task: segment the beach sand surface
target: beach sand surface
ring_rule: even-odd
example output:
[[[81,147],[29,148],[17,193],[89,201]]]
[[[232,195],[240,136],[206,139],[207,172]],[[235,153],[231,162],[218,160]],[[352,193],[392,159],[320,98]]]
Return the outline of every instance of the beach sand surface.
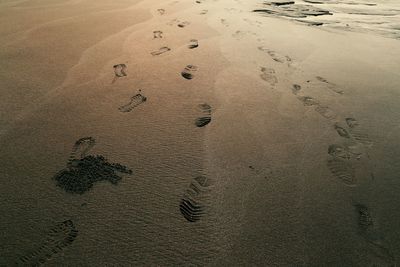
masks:
[[[360,5],[339,2],[317,4],[334,12],[345,11],[332,18],[339,21],[343,15],[353,28],[347,29],[341,24],[315,26],[253,10],[267,6],[262,2],[238,0],[162,1],[58,0],[0,1],[0,178],[0,233],[0,265],[97,266],[119,265],[158,266],[394,266],[399,263],[400,248],[398,196],[400,191],[400,74],[400,47],[392,18],[382,28],[370,27],[351,15]],[[130,169],[133,173],[119,173],[120,180],[115,184],[105,181],[96,182],[90,189],[81,193],[66,192],[55,180],[62,170],[70,170],[89,155],[102,155],[109,163],[118,163]],[[380,13],[400,9],[396,2],[381,2],[374,6],[360,0],[362,7]],[[93,172],[108,177],[105,168]]]

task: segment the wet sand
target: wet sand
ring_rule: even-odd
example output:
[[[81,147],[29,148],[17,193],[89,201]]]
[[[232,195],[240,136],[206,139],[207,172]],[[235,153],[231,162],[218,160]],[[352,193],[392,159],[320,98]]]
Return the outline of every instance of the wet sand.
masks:
[[[325,21],[323,25],[313,26],[296,20],[280,13],[253,12],[259,9],[271,9],[271,5],[256,1],[106,1],[7,1],[0,2],[0,110],[1,176],[0,265],[29,265],[33,264],[83,266],[116,265],[170,266],[183,265],[240,266],[249,265],[274,266],[393,266],[399,262],[400,249],[398,195],[400,188],[400,126],[399,90],[400,48],[393,16],[386,20],[382,13],[400,9],[396,3],[387,1],[376,3],[367,2],[315,1],[273,6],[273,9],[300,4],[328,10],[334,15],[319,15],[301,20]],[[365,7],[385,22],[383,31],[351,15]],[[325,23],[333,18],[339,23]]]

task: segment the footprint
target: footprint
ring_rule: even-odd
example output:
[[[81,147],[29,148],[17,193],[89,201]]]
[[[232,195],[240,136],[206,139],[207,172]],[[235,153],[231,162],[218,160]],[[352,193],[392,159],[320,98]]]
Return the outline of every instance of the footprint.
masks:
[[[199,46],[198,41],[197,39],[191,39],[189,45],[188,44],[189,49],[193,49],[198,47]]]
[[[160,55],[167,52],[171,50],[169,47],[162,47],[157,50],[152,52],[151,51],[151,55],[155,56]]]
[[[354,128],[358,126],[359,126],[359,124],[357,120],[353,118],[350,117],[345,119],[346,123],[350,128]]]
[[[292,92],[295,96],[296,95],[300,92],[301,88],[301,86],[297,84],[293,84],[292,88]]]
[[[352,154],[347,147],[335,144],[328,146],[328,154],[332,156],[333,157],[340,158],[348,160],[351,158]]]
[[[127,76],[126,71],[127,67],[126,64],[118,64],[113,66],[114,70],[115,76],[112,82],[113,84],[118,78],[122,77]]]
[[[317,107],[315,109],[316,112],[325,118],[330,120],[334,120],[337,116],[329,107],[325,106],[317,105]]]
[[[226,27],[230,26],[229,25],[226,20],[227,19],[220,19],[221,23],[222,24]]]
[[[333,157],[327,161],[327,165],[332,174],[347,186],[355,186],[357,182],[356,180],[355,171],[350,161],[339,157]]]
[[[260,76],[263,80],[268,82],[270,85],[274,86],[278,81],[277,77],[273,74],[275,74],[275,70],[271,68],[269,68],[261,67],[261,72]]]
[[[366,241],[372,245],[373,254],[378,257],[385,262],[389,266],[395,266],[395,258],[390,251],[384,244],[384,239],[377,227],[374,220],[370,210],[367,206],[359,203],[354,205],[357,216],[357,222],[359,230],[359,234],[364,237]],[[373,265],[376,266],[383,266],[381,265]]]
[[[208,10],[202,10],[200,13],[200,15],[204,15],[208,13]]]
[[[212,181],[206,177],[202,176],[194,178],[189,186],[180,202],[179,208],[181,213],[186,220],[190,222],[195,222],[199,220],[204,213],[205,203],[205,197],[208,191],[212,185]]]
[[[370,138],[367,133],[366,133],[361,129],[357,120],[353,118],[345,118],[346,122],[350,129],[350,133],[351,135],[357,142],[366,146],[369,147],[373,145],[373,141]]]
[[[153,37],[154,39],[159,38],[163,38],[163,32],[161,31],[153,31]]]
[[[318,100],[310,96],[298,95],[301,90],[301,86],[296,84],[293,84],[292,89],[292,94],[297,95],[297,99],[301,101],[305,106],[315,106],[315,111],[323,117],[329,120],[335,120],[337,116],[329,107],[321,105]],[[341,130],[338,124],[336,128],[336,124],[335,123],[335,128],[338,132],[340,134],[344,134],[344,132],[339,130]]]
[[[198,66],[191,65],[187,65],[181,73],[182,77],[184,77],[184,78],[189,80],[193,79],[194,75],[193,76],[193,72],[196,72],[198,68],[196,67]]]
[[[160,15],[164,15],[165,13],[165,9],[157,9],[157,10]]]
[[[281,55],[278,53],[274,51],[269,49],[262,46],[261,46],[257,48],[261,51],[267,52],[268,55],[275,61],[279,63],[287,63],[289,67],[292,61],[292,60],[289,56],[285,56]]]
[[[115,74],[115,76],[120,77],[122,77],[127,76],[126,71],[127,68],[126,64],[118,64],[113,66]]]
[[[52,257],[56,254],[60,252],[68,246],[71,245],[78,235],[78,231],[71,220],[67,220],[62,222],[55,225],[44,238],[44,240],[40,247],[31,252],[24,256],[21,256],[17,265],[32,266],[37,266],[43,264]]]
[[[176,25],[181,28],[183,28],[191,24],[189,23],[191,22],[185,21],[181,22]]]
[[[319,76],[316,76],[316,79],[321,82],[326,84],[327,86],[328,84],[328,89],[329,89],[334,92],[338,94],[343,94],[344,92],[344,91],[338,88],[337,87],[336,85],[330,82],[324,78]]]
[[[351,137],[348,131],[337,123],[335,123],[334,128],[337,132],[339,135],[340,136],[345,138],[349,138]]]
[[[181,199],[180,206],[180,211],[184,218],[190,222],[194,222],[198,221],[203,213],[203,209],[201,205],[200,205],[195,201],[189,198],[185,197]]]
[[[131,111],[138,106],[144,102],[147,101],[147,97],[146,97],[141,94],[141,90],[138,91],[140,92],[132,97],[131,96],[130,102],[118,108],[122,112],[129,112]]]
[[[352,159],[353,160],[359,160],[364,157],[368,157],[365,151],[362,146],[355,144],[345,145],[341,145],[333,144],[328,147],[328,154],[332,156],[332,157],[336,157],[348,160]]]
[[[233,37],[238,40],[239,40],[243,39],[246,35],[246,32],[245,32],[238,30],[236,32],[232,34],[232,38]]]
[[[310,106],[319,105],[319,102],[312,97],[308,96],[298,96],[298,99],[306,106]]]
[[[200,110],[201,108],[202,116],[197,118],[195,122],[195,125],[198,127],[203,127],[210,123],[211,121],[211,106],[205,103],[200,105],[199,106]]]
[[[366,232],[372,227],[373,227],[373,221],[368,208],[365,206],[361,204],[355,204],[355,207],[358,214],[358,224],[362,233],[364,234]]]
[[[276,54],[277,53],[271,50],[270,50],[267,52],[273,60],[280,63],[284,63],[285,61],[285,59],[281,57],[280,57]]]
[[[85,138],[80,138],[80,139],[76,141],[74,145],[67,164],[68,165],[73,164],[71,163],[75,160],[80,160],[80,159],[85,157],[88,152],[92,149],[95,144],[96,143],[94,138],[92,137],[83,137]]]

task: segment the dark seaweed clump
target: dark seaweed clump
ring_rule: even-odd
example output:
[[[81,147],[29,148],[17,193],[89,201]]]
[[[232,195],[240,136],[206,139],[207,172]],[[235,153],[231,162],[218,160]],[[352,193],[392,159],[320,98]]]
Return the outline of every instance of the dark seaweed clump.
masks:
[[[122,173],[130,174],[133,172],[125,166],[117,163],[109,163],[103,156],[99,155],[95,156],[90,155],[80,159],[75,159],[69,163],[67,168],[56,174],[54,178],[57,182],[57,185],[67,191],[65,192],[82,194],[91,189],[94,183],[96,182],[105,180],[110,182],[115,185],[122,178],[117,174]]]

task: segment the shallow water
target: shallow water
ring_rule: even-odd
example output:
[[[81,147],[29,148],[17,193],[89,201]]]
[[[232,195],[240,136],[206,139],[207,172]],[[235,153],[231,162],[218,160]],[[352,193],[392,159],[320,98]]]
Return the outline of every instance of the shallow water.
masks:
[[[392,0],[386,1],[371,1],[361,0],[357,1],[343,0],[299,0],[292,4],[277,6],[272,5],[271,10],[277,11],[279,16],[279,12],[286,9],[291,9],[294,11],[286,13],[290,16],[282,16],[289,19],[292,15],[299,14],[292,18],[293,20],[311,25],[322,27],[340,29],[340,30],[360,32],[371,34],[375,34],[396,39],[400,39],[400,3]],[[296,7],[302,7],[305,9],[315,8],[329,11],[330,15],[317,15],[319,16],[308,15],[305,17],[301,16],[305,12],[301,11],[296,11]],[[267,1],[267,7],[269,2],[274,1]],[[259,9],[262,9],[261,4]]]

